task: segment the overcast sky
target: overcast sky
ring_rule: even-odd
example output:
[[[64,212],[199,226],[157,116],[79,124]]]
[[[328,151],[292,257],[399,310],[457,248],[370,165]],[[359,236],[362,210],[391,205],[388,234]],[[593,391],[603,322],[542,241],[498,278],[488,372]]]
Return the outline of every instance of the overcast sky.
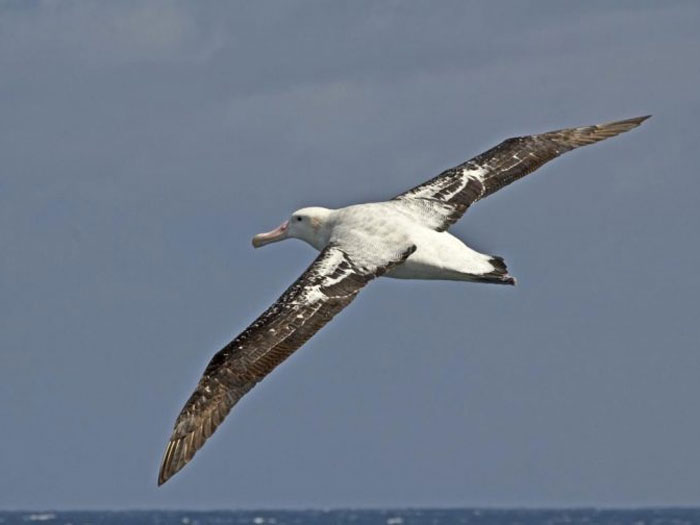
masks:
[[[698,318],[700,190],[697,155],[700,144],[700,4],[696,2],[359,2],[50,2],[19,0],[0,3],[0,508],[237,508],[395,506],[700,505],[700,323]],[[470,209],[452,231],[478,250],[504,256],[519,286],[380,280],[242,401],[192,463],[160,489],[155,486],[158,464],[176,417],[211,356],[268,306],[316,255],[311,248],[295,240],[254,251],[249,240],[306,204],[334,207],[392,196],[514,135],[650,114],[655,115],[638,130],[568,154]]]

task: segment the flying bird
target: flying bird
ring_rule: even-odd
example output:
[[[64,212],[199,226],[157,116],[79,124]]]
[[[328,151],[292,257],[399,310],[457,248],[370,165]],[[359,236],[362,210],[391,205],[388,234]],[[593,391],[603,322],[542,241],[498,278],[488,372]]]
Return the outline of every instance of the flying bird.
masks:
[[[302,239],[321,253],[295,282],[264,312],[236,338],[213,356],[195,389],[177,418],[163,457],[157,483],[163,484],[189,462],[240,399],[352,301],[363,287],[378,276],[408,279],[436,279],[513,285],[516,281],[508,272],[502,257],[477,252],[449,233],[448,229],[476,202],[532,172],[547,162],[568,151],[612,137],[636,127],[650,116],[644,116],[605,124],[571,128],[508,139],[495,147],[387,201],[353,205],[338,209],[311,207],[298,210],[273,231],[256,235],[251,242],[257,247],[290,238]]]

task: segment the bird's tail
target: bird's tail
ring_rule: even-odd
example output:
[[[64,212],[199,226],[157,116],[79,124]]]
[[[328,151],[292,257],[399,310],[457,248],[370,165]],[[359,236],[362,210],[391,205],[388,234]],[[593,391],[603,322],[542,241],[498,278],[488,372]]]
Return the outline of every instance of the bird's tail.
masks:
[[[517,283],[516,279],[509,274],[504,259],[501,257],[492,255],[488,261],[494,269],[486,273],[475,275],[469,280],[480,282],[498,284],[514,285]]]

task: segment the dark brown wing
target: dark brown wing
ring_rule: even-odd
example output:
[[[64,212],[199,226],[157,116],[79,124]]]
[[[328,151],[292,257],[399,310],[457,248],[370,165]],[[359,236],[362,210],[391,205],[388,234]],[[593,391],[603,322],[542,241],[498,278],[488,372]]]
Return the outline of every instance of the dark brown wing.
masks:
[[[649,115],[625,120],[596,125],[565,129],[529,136],[511,138],[466,162],[444,172],[434,178],[399,195],[395,199],[404,202],[410,210],[425,223],[439,231],[445,230],[462,216],[470,205],[534,171],[547,162],[568,151],[612,137],[639,126]]]
[[[213,357],[193,393],[177,418],[172,435],[165,451],[158,478],[158,485],[162,484],[187,464],[224,419],[231,409],[247,392],[304,343],[354,299],[361,288],[393,266],[402,262],[415,250],[415,246],[409,246],[394,259],[372,267],[358,266],[346,251],[335,245],[328,245],[297,281],[290,286],[278,300],[243,332]]]

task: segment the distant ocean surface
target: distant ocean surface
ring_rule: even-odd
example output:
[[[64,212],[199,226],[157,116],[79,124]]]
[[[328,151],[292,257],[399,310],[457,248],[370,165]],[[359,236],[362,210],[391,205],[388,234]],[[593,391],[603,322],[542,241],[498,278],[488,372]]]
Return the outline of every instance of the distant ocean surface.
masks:
[[[610,510],[581,509],[569,510],[495,510],[461,509],[439,510],[426,509],[398,510],[346,510],[312,511],[124,511],[117,512],[89,511],[40,512],[36,511],[0,512],[0,524],[19,524],[44,523],[48,525],[134,525],[138,524],[219,525],[433,525],[467,524],[472,525],[693,525],[700,525],[700,509],[664,509]]]

